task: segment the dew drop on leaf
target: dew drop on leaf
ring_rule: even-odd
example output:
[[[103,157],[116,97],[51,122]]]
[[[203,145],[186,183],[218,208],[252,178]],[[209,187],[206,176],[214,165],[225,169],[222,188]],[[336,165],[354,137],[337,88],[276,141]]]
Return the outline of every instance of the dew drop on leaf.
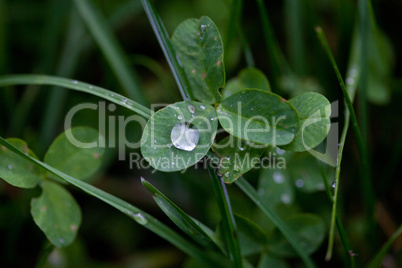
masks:
[[[185,122],[180,122],[174,126],[171,132],[171,140],[173,145],[178,149],[187,151],[191,151],[195,149],[198,143],[199,139],[199,132],[197,128],[196,127]]]

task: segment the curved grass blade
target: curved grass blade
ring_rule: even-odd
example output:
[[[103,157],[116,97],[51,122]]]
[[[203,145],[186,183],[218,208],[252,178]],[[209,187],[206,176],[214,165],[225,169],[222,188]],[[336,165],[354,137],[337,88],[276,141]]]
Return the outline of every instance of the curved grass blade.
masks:
[[[0,76],[0,86],[23,85],[28,85],[32,84],[41,85],[53,85],[63,87],[82,92],[84,92],[103,98],[119,105],[127,108],[149,119],[151,115],[151,110],[148,108],[140,104],[121,95],[103,88],[91,85],[87,83],[81,82],[74,80],[52,76],[44,75],[9,75],[7,76]]]
[[[139,83],[124,56],[123,50],[114,36],[112,31],[106,21],[92,4],[89,0],[74,0],[74,3],[89,31],[95,40],[109,64],[110,64],[112,70],[129,97],[138,100],[139,103],[146,105],[147,103],[140,89]]]
[[[200,222],[194,219],[182,210],[162,193],[151,184],[143,178],[140,179],[145,188],[153,194],[154,198],[158,205],[173,222],[181,229],[187,234],[202,245],[209,247],[212,249],[217,249],[217,246],[224,253],[223,246],[217,235],[211,230]]]
[[[189,91],[189,84],[185,77],[183,68],[179,65],[177,57],[172,45],[170,41],[169,35],[161,19],[153,7],[149,0],[141,0],[141,2],[156,36],[164,54],[170,67],[178,86],[183,99],[185,101],[189,100],[193,100],[193,98]]]
[[[381,265],[382,260],[386,257],[385,256],[391,247],[394,241],[401,235],[402,235],[402,225],[399,226],[399,227],[389,239],[383,246],[377,254],[373,259],[368,266],[369,268],[373,268],[380,267]]]
[[[332,255],[333,239],[335,224],[336,206],[340,172],[340,165],[342,158],[343,149],[349,124],[349,117],[351,120],[353,129],[356,136],[357,145],[362,165],[361,185],[362,193],[366,206],[367,217],[371,227],[373,226],[375,197],[373,186],[371,182],[370,173],[369,158],[367,149],[358,124],[357,119],[350,96],[338,68],[323,31],[321,27],[316,27],[316,33],[329,59],[337,77],[342,91],[345,102],[347,106],[347,111],[345,108],[345,121],[342,133],[340,146],[338,150],[338,158],[337,162],[335,183],[336,183],[334,198],[333,209],[331,221],[330,233],[328,249],[326,259],[329,260]]]
[[[257,192],[245,179],[241,177],[234,183],[239,187],[270,219],[283,235],[292,246],[303,261],[306,267],[315,267],[315,266],[311,259],[306,254],[300,246],[298,242],[289,228],[285,224],[283,221],[270,205],[268,205],[260,196]]]
[[[219,177],[214,169],[208,165],[208,171],[211,178],[212,183],[215,196],[220,212],[222,219],[222,232],[223,232],[229,256],[233,263],[234,267],[238,268],[242,268],[243,264],[238,233],[238,232],[230,204],[229,197],[224,183],[221,177]]]
[[[21,157],[32,162],[38,166],[41,167],[89,194],[110,205],[133,219],[138,223],[173,244],[184,252],[205,264],[212,267],[227,267],[221,256],[212,255],[202,250],[185,239],[168,227],[150,215],[125,201],[118,198],[91,185],[63,173],[52,167],[21,152],[0,136],[0,144],[17,154]]]

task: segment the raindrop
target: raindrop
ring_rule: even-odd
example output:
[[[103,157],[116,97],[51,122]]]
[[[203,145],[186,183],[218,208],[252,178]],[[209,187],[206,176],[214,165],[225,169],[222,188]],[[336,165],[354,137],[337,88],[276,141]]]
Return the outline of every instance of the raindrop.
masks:
[[[331,186],[333,188],[335,188],[336,187],[336,183],[334,181]]]
[[[234,167],[234,170],[238,172],[242,169],[240,167],[237,163]]]
[[[60,237],[59,241],[62,245],[63,244],[65,243],[65,239],[61,238]]]
[[[296,187],[301,188],[304,186],[304,180],[300,179],[298,179],[298,181],[297,179],[295,183]]]
[[[93,89],[93,86],[89,86],[89,89]]]
[[[173,162],[170,164],[175,165],[175,162]]]
[[[169,149],[172,145],[172,143],[168,143],[167,146]]]
[[[225,177],[229,177],[230,175],[229,171],[224,174]]]
[[[188,105],[188,110],[189,108],[190,113],[195,113],[195,109],[194,106],[190,105]]]
[[[178,115],[177,119],[178,118],[180,121],[183,117],[180,115]]]
[[[157,143],[156,139],[155,141],[154,139],[154,143]]]
[[[279,184],[284,183],[284,178],[282,174],[280,172],[276,171],[275,171],[273,175],[273,180],[277,183]]]
[[[156,147],[153,147],[154,150],[156,150]]]
[[[122,104],[126,104],[127,100],[127,98],[123,98],[122,100]]]
[[[289,204],[291,200],[290,196],[288,194],[284,193],[285,194],[282,194],[280,198],[283,203],[285,204]]]
[[[211,118],[211,121],[215,120],[213,119],[215,118]]]
[[[8,169],[11,170],[13,169],[13,166],[12,165],[8,165]]]
[[[238,147],[240,151],[244,151],[245,149],[246,148],[240,146]]]
[[[346,80],[346,83],[349,84],[349,85],[354,83],[354,79],[350,77],[349,76]]]
[[[78,84],[78,81],[77,80],[73,80],[72,83],[74,84]]]
[[[205,110],[205,106],[203,105],[202,105],[199,107],[203,110]]]
[[[188,123],[182,122],[180,122],[174,126],[171,132],[171,140],[174,146],[178,149],[184,150],[187,151],[191,151],[195,149],[198,143],[199,139],[199,133],[198,129],[194,126]]]
[[[276,147],[276,151],[278,154],[279,155],[283,155],[285,152],[285,150],[281,149],[278,147]]]
[[[147,219],[141,214],[139,212],[138,214],[134,214],[132,215],[133,217],[137,222],[138,223],[142,225],[144,225],[148,223]]]

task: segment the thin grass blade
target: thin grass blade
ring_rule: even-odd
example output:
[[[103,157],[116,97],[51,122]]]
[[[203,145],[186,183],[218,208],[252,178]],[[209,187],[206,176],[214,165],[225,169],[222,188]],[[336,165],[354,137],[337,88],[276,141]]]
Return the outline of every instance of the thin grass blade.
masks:
[[[143,116],[147,119],[149,119],[151,115],[151,110],[148,108],[140,104],[121,95],[103,88],[99,87],[75,80],[44,75],[10,75],[8,76],[0,76],[0,86],[23,85],[53,85],[91,94],[102,98],[110,101],[133,111]]]
[[[152,5],[149,0],[141,0],[141,2],[160,45],[172,72],[178,86],[183,99],[185,101],[194,99],[190,93],[189,85],[185,77],[183,69],[179,64],[174,50],[170,41],[169,35],[161,19]]]
[[[75,5],[93,38],[101,50],[118,80],[128,96],[133,99],[135,99],[140,103],[146,105],[147,103],[140,88],[140,84],[137,77],[131,68],[130,68],[126,58],[125,58],[123,50],[110,28],[110,26],[89,0],[74,0]]]

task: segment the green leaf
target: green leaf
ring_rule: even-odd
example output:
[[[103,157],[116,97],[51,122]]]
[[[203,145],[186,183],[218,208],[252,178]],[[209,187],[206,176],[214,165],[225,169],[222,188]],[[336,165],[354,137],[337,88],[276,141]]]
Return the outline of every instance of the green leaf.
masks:
[[[79,179],[87,179],[94,175],[101,165],[104,152],[104,138],[94,129],[86,127],[78,127],[69,129],[57,137],[48,150],[44,158],[44,162],[57,169],[69,175]]]
[[[145,127],[141,141],[141,151],[143,156],[153,168],[162,171],[169,172],[182,170],[191,166],[198,162],[201,158],[205,156],[212,144],[217,130],[217,120],[215,110],[210,106],[205,106],[199,102],[189,101],[185,101],[170,105],[160,110],[153,115]],[[199,134],[199,139],[195,148],[190,151],[183,150],[175,147],[172,140],[172,128],[181,123],[188,123],[197,129]],[[182,137],[181,141],[188,141],[187,136],[182,133],[178,133]]]
[[[222,98],[226,98],[230,96],[239,91],[243,90],[247,88],[255,88],[270,92],[271,90],[269,82],[263,72],[256,68],[249,67],[244,69],[239,73],[238,77],[230,79],[222,91]]]
[[[258,191],[261,196],[267,200],[267,202],[273,205],[278,204],[291,204],[294,199],[294,189],[291,178],[287,169],[277,169],[267,168],[262,171],[260,175],[259,182]]]
[[[271,267],[278,268],[288,268],[290,267],[284,260],[280,259],[277,258],[268,254],[263,254],[258,264],[257,268],[273,268]]]
[[[2,145],[21,157],[54,174],[89,194],[110,205],[130,217],[143,226],[171,243],[186,253],[208,266],[215,267],[229,267],[225,265],[229,262],[219,254],[215,254],[213,252],[202,250],[159,221],[155,218],[145,212],[121,199],[118,198],[91,185],[61,172],[54,168],[20,151],[0,136],[0,145]]]
[[[225,85],[225,73],[223,59],[223,46],[220,34],[215,24],[210,18],[204,16],[199,19],[189,19],[180,24],[176,29],[172,37],[172,44],[176,52],[180,64],[183,68],[192,92],[196,99],[209,104],[219,102],[221,97],[218,90]]]
[[[214,144],[213,149],[218,156],[221,158],[218,169],[218,174],[222,176],[225,183],[232,183],[243,174],[252,169],[258,162],[260,157],[264,151],[264,146],[252,144],[243,140],[238,139],[231,135],[221,140],[218,144]]]
[[[272,93],[256,89],[248,89],[236,93],[228,98],[224,99],[217,109],[218,117],[222,126],[226,131],[235,136],[244,140],[266,145],[282,145],[290,143],[294,137],[299,125],[299,117],[294,107],[289,102],[277,95]]]
[[[142,178],[141,179],[142,184],[154,195],[155,200],[158,205],[163,211],[181,230],[187,234],[193,239],[202,245],[215,249],[218,247],[223,251],[223,246],[217,235],[210,229],[200,222],[194,219],[188,215],[170,200],[162,193],[146,180]]]
[[[281,147],[286,150],[300,152],[309,150],[315,147],[323,141],[329,132],[330,126],[330,122],[331,106],[328,100],[321,94],[313,92],[309,92],[298,95],[288,101],[296,108],[300,118],[299,129],[293,141],[289,144]]]
[[[31,213],[35,222],[38,226],[45,234],[52,244],[53,244],[57,247],[64,247],[70,245],[74,240],[81,222],[81,212],[79,206],[69,192],[59,185],[50,181],[46,181],[41,184],[42,189],[42,193],[40,197],[31,200]]]
[[[22,188],[34,188],[38,183],[41,179],[43,175],[42,170],[28,161],[21,158],[3,146],[0,146],[0,178],[4,179],[8,183],[14,186]],[[14,138],[11,138],[6,140],[20,151],[28,155],[37,159],[36,155],[29,149],[26,142],[22,140]]]
[[[294,233],[299,245],[306,254],[310,255],[315,252],[323,241],[325,236],[325,224],[323,220],[319,216],[312,214],[297,214],[299,215],[294,215],[284,220],[285,223],[288,227]],[[277,256],[284,257],[294,257],[298,255],[296,253],[277,228],[269,238],[268,245],[269,243],[269,252]]]
[[[242,256],[246,256],[258,253],[260,252],[266,247],[268,239],[267,238],[267,234],[259,226],[249,219],[238,215],[234,215],[239,234],[239,238],[241,249]]]

